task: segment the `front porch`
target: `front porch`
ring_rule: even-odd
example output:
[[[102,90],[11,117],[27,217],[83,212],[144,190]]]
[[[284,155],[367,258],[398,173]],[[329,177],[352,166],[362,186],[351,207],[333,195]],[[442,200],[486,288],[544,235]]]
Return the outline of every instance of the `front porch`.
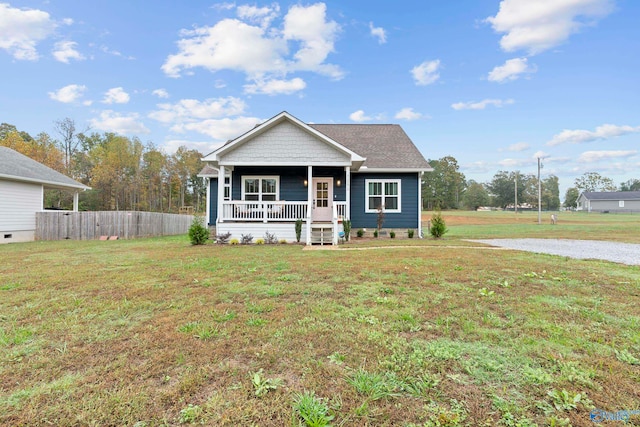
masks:
[[[295,225],[297,220],[303,220],[300,241],[309,244],[329,244],[338,245],[340,238],[340,234],[343,230],[343,222],[347,217],[347,201],[332,201],[328,203],[331,212],[331,216],[322,220],[314,220],[313,212],[316,208],[312,198],[311,209],[309,201],[288,201],[282,200],[263,202],[234,200],[230,201],[223,201],[216,225],[216,234],[222,234],[229,233],[238,239],[243,234],[250,234],[257,238],[264,236],[266,232],[276,235],[279,240],[284,239],[292,242],[296,241]],[[316,198],[315,204],[319,203]]]

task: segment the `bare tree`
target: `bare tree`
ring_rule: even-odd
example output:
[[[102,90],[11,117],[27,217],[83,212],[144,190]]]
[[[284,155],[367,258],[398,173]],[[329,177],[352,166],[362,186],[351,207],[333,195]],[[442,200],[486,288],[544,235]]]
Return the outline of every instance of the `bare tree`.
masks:
[[[64,156],[64,164],[67,175],[71,176],[73,157],[77,151],[80,143],[76,129],[75,121],[69,117],[55,122],[54,125],[55,130],[62,139],[59,143]]]

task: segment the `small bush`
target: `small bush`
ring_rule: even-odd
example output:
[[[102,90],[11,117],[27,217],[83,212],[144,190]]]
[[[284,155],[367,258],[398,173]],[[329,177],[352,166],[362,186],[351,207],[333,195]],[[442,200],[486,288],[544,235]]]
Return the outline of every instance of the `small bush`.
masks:
[[[256,238],[255,244],[258,245],[264,245],[265,243],[264,239],[260,238],[258,238],[257,240]]]
[[[264,237],[264,243],[267,244],[277,244],[278,242],[277,236],[274,234],[270,233],[267,231],[266,230]]]
[[[285,239],[280,239],[279,242],[281,244],[286,244],[289,242]]]
[[[238,239],[236,238],[234,238],[229,241],[230,246],[231,245],[238,245],[240,243]]]
[[[412,239],[414,236],[415,230],[413,229],[408,229],[407,232],[408,238]]]
[[[246,234],[241,234],[241,244],[244,245],[251,244],[253,241],[253,236],[250,234],[244,235]]]
[[[364,235],[364,230],[362,229],[358,229],[357,232],[357,236],[358,238],[362,238]]]
[[[209,230],[204,225],[204,218],[201,216],[194,216],[193,221],[188,231],[188,234],[192,245],[201,245],[205,244],[209,237]]]
[[[351,221],[349,220],[344,220],[343,223],[343,229],[345,237],[345,241],[349,241],[351,228]]]
[[[216,244],[226,244],[228,243],[232,233],[228,232],[224,234],[220,234],[216,235]]]
[[[378,238],[379,233],[377,228],[376,230],[374,230],[373,234],[374,238]]]
[[[396,237],[396,235],[395,231],[390,231],[390,238],[392,238],[392,239]]]
[[[297,219],[295,223],[295,227],[296,239],[297,242],[300,242],[301,237],[301,233],[302,229],[303,221],[302,219]]]
[[[429,230],[430,234],[435,238],[440,238],[449,230],[446,228],[446,224],[440,212],[439,211],[432,215],[431,222],[431,226]]]

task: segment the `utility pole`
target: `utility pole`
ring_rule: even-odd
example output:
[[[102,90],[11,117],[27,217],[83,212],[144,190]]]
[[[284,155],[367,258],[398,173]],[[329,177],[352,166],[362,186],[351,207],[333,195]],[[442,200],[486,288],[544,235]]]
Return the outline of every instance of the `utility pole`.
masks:
[[[515,194],[514,201],[515,199],[514,210],[515,214],[517,214],[518,203],[517,194],[517,183],[518,173],[516,170],[515,175],[515,181],[514,179],[515,187]]]
[[[541,158],[539,157],[537,158],[538,166],[538,224],[541,224],[541,182],[540,178],[541,164]]]

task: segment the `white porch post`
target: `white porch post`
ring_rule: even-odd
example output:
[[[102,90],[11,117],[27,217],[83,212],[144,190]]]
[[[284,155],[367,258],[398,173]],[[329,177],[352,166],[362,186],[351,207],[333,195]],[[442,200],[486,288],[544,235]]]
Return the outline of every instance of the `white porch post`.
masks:
[[[210,225],[211,220],[210,215],[210,178],[208,177],[203,177],[204,185],[205,183],[206,193],[205,211],[206,219],[206,226]]]
[[[351,188],[350,166],[346,166],[345,169],[345,175],[346,193],[345,197],[346,199],[345,216],[347,220],[351,220],[350,210]]]
[[[314,192],[312,178],[313,180],[313,167],[308,165],[307,178],[308,185],[307,188],[308,192],[307,199],[307,216],[306,221],[307,225],[306,230],[306,244],[311,246],[311,233],[312,213],[314,204],[313,200],[313,196]]]
[[[217,208],[217,216],[216,223],[223,223],[223,206],[224,196],[225,174],[226,174],[224,166],[220,165],[218,173],[218,185]]]
[[[74,191],[73,202],[73,212],[78,212],[79,200],[79,193],[77,190],[75,193]]]
[[[421,219],[422,207],[422,178],[423,172],[419,172],[418,175],[418,236],[421,237],[422,235],[422,223]]]

